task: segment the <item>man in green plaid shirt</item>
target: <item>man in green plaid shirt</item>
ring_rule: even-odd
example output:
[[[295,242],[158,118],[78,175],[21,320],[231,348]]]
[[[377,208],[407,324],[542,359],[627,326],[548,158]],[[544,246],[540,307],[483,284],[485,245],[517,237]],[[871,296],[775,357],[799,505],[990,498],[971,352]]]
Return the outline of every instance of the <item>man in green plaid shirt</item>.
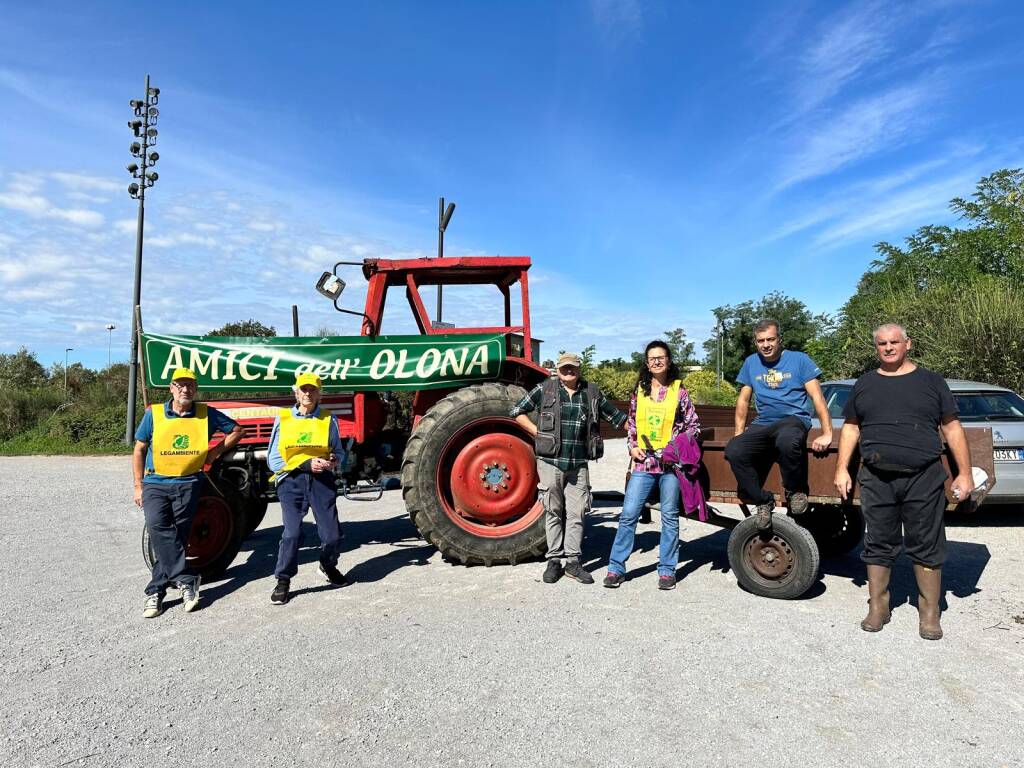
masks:
[[[598,418],[603,418],[619,428],[626,422],[626,415],[613,406],[596,387],[580,378],[580,357],[571,353],[562,353],[556,364],[558,377],[557,404],[552,393],[553,383],[546,382],[536,386],[511,410],[510,415],[536,439],[539,496],[546,514],[547,564],[543,577],[545,583],[556,583],[563,574],[584,584],[591,584],[595,580],[581,565],[580,558],[584,532],[584,520],[591,503],[588,461],[594,448]],[[527,414],[540,411],[537,425]],[[546,408],[545,387],[549,395]]]

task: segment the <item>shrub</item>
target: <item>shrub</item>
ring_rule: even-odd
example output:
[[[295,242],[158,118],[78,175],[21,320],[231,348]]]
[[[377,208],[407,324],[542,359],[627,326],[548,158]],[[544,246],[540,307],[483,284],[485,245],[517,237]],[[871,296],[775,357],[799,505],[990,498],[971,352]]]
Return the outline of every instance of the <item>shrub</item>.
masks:
[[[589,370],[586,379],[598,385],[607,398],[614,400],[630,400],[637,381],[637,373],[632,370],[623,371],[612,367],[603,366]]]
[[[683,383],[690,395],[691,399],[695,404],[708,405],[717,405],[730,406],[735,404],[737,397],[736,387],[723,379],[719,387],[716,374],[708,370],[693,371],[684,378]]]

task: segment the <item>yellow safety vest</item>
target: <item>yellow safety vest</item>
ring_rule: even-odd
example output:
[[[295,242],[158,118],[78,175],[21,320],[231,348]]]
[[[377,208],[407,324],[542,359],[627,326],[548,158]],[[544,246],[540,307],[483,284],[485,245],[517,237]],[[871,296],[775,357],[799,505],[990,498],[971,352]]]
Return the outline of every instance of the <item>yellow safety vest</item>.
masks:
[[[681,381],[677,379],[670,384],[662,401],[656,402],[650,397],[643,394],[642,388],[637,388],[637,409],[636,418],[638,446],[642,449],[648,447],[641,437],[646,436],[654,449],[662,449],[669,443],[678,405],[678,398]]]
[[[285,465],[281,472],[286,472],[294,469],[310,458],[325,458],[331,453],[329,441],[331,414],[322,412],[318,417],[297,418],[293,413],[291,408],[280,409],[279,416],[278,449]]]
[[[153,420],[153,436],[150,448],[152,452],[154,472],[160,475],[178,477],[195,474],[202,470],[206,462],[209,444],[208,420],[207,405],[197,402],[194,417],[167,418],[164,404],[153,405],[151,409]]]

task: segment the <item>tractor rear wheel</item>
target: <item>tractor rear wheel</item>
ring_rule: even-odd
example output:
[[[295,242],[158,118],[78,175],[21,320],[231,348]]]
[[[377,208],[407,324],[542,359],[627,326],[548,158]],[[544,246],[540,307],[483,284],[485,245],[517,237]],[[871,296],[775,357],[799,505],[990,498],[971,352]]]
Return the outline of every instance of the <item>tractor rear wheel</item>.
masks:
[[[536,461],[531,437],[507,413],[526,393],[521,387],[490,382],[456,390],[435,404],[422,418],[409,439],[403,458],[401,478],[404,498],[410,517],[422,536],[439,549],[446,558],[466,564],[515,563],[542,555],[546,548],[543,507],[538,499]]]
[[[215,580],[226,570],[237,555],[246,533],[246,516],[239,498],[231,493],[222,496],[208,489],[200,498],[186,548],[186,557],[189,570],[200,574],[205,581]],[[151,570],[156,560],[148,527],[144,525],[142,535],[143,560]]]

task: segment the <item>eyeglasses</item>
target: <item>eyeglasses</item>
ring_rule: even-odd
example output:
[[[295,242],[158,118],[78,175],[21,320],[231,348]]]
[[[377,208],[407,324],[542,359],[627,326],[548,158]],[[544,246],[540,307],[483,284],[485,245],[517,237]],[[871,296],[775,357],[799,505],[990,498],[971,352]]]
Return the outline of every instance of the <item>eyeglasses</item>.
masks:
[[[647,362],[652,365],[657,364],[665,364],[667,361],[667,356],[659,356],[655,357],[648,357]]]
[[[196,382],[192,381],[183,382],[179,381],[172,381],[171,386],[177,389],[195,389],[197,386]]]

